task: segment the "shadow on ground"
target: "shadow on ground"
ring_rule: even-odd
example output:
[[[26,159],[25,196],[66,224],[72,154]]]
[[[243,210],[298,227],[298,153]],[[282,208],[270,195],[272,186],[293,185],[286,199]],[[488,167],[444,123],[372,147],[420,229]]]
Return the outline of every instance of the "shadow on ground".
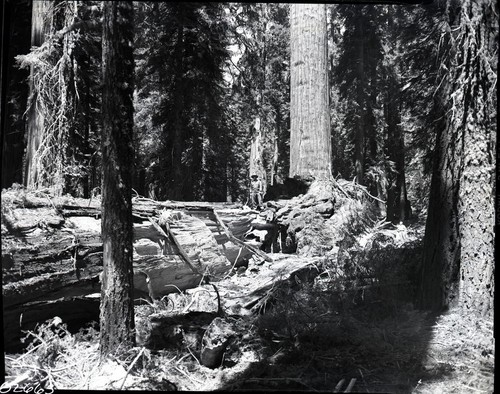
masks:
[[[257,320],[257,331],[262,339],[262,351],[266,358],[255,364],[236,380],[228,382],[220,389],[235,391],[315,391],[344,392],[349,384],[354,383],[351,392],[379,392],[402,393],[411,392],[421,380],[439,379],[450,372],[450,366],[443,362],[431,370],[425,370],[424,361],[437,316],[413,309],[411,304],[398,297],[404,289],[385,294],[376,293],[364,294],[364,300],[358,293],[355,297],[326,291],[316,291],[310,287],[296,291],[285,289],[274,293],[273,299]]]

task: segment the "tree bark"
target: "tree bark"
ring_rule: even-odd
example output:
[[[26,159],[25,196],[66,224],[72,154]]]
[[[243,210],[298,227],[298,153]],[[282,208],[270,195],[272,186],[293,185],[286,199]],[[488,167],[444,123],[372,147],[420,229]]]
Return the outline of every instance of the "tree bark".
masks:
[[[291,102],[290,106],[291,120],[290,153],[290,177],[299,176],[313,176],[319,178],[331,178],[331,146],[328,85],[326,9],[324,4],[292,4],[290,18],[291,42]]]
[[[173,181],[171,185],[171,190],[167,191],[171,199],[178,200],[189,200],[189,197],[184,194],[184,187],[187,182],[191,181],[186,179],[186,168],[182,161],[182,157],[184,149],[184,145],[183,141],[184,135],[183,119],[182,114],[184,107],[184,89],[183,85],[184,63],[184,43],[185,39],[184,26],[180,23],[177,30],[177,40],[174,55],[176,58],[175,95],[174,114],[174,124],[172,148],[172,166],[170,169],[173,173]],[[183,8],[180,4],[180,19],[184,20]]]
[[[363,25],[363,18],[359,17],[357,23],[357,28],[358,52],[359,50],[357,67],[356,67],[358,76],[357,91],[357,102],[360,112],[359,119],[356,126],[356,132],[354,144],[355,158],[355,168],[356,182],[360,184],[364,184],[365,150],[365,133],[366,111],[366,94],[364,91],[366,82],[365,73],[365,51]]]
[[[385,112],[388,132],[387,131],[386,152],[387,156],[394,165],[394,169],[389,171],[388,177],[389,179],[389,188],[387,191],[387,220],[394,223],[398,223],[406,219],[406,205],[407,197],[405,181],[405,171],[404,154],[405,150],[404,141],[404,134],[400,124],[401,120],[400,111],[397,104],[399,93],[396,81],[394,79],[396,75],[389,75],[388,78],[387,95]]]
[[[102,228],[103,250],[103,268],[101,292],[100,337],[100,350],[102,355],[115,351],[120,346],[126,348],[135,345],[134,326],[132,248],[133,233],[132,228],[131,177],[130,161],[133,157],[132,135],[133,129],[133,103],[132,99],[134,71],[133,48],[133,5],[131,1],[119,2],[104,2],[103,44],[103,89],[102,106],[103,126],[101,146],[102,150]]]
[[[23,181],[24,185],[29,188],[34,188],[37,184],[38,174],[36,162],[36,153],[41,141],[41,137],[44,125],[44,117],[37,105],[37,96],[38,94],[36,84],[34,66],[30,66],[29,99],[27,117],[26,146],[24,158]],[[31,45],[39,47],[43,44],[50,31],[52,23],[52,1],[33,1],[32,6],[32,20]]]
[[[496,79],[496,52],[498,48],[498,5],[490,0],[471,1],[466,0],[459,4],[450,3],[451,15],[457,15],[457,20],[448,21],[449,27],[455,36],[450,40],[451,66],[442,100],[448,109],[445,128],[438,134],[424,246],[425,253],[418,301],[421,307],[436,309],[457,305],[468,312],[476,312],[484,316],[491,316],[493,312],[494,277],[494,179],[495,159],[493,151],[495,145],[496,109],[495,83]]]
[[[263,191],[263,195],[265,194],[267,187],[266,176],[266,172],[264,167],[263,158],[263,141],[261,127],[261,120],[260,116],[255,117],[254,129],[254,133],[251,146],[250,153],[250,175],[257,175],[262,182],[264,190]]]
[[[495,160],[494,151],[497,121],[496,89],[496,72],[498,45],[498,3],[489,0],[475,1],[469,0],[462,3],[461,14],[461,24],[466,40],[461,55],[466,61],[465,66],[460,71],[456,87],[458,92],[464,92],[463,113],[456,114],[461,127],[457,127],[458,136],[462,146],[462,163],[459,184],[458,205],[460,246],[460,273],[459,298],[461,307],[468,311],[476,311],[483,315],[493,315],[494,276],[494,236],[495,214],[494,204],[495,186]],[[464,86],[460,81],[469,82]],[[486,56],[484,48],[489,49]]]

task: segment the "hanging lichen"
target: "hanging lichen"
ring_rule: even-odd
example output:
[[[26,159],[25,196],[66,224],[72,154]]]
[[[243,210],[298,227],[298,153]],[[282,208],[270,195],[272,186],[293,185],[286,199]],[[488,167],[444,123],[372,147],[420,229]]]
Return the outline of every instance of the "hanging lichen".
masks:
[[[29,54],[16,56],[21,68],[30,68],[30,95],[26,114],[28,123],[35,126],[27,129],[28,146],[25,160],[29,161],[25,177],[25,185],[31,188],[48,188],[56,195],[60,195],[64,192],[65,174],[72,168],[67,166],[68,138],[74,117],[73,110],[75,97],[78,93],[74,82],[73,73],[74,64],[72,53],[75,40],[78,33],[70,29],[60,30],[72,25],[76,19],[78,3],[73,1],[61,1],[48,8],[46,13],[51,15],[50,28],[42,45],[33,48]],[[47,20],[50,15],[40,15]],[[38,120],[33,121],[33,117]]]

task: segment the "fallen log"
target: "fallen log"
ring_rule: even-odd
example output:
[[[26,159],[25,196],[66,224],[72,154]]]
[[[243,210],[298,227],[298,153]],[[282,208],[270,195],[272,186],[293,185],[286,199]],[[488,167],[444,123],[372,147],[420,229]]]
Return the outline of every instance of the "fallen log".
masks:
[[[231,264],[226,258],[222,249],[216,241],[212,232],[200,219],[184,213],[180,211],[170,210],[172,211],[163,211],[159,218],[159,225],[168,228],[173,240],[181,254],[197,272],[215,279],[219,278],[230,270]]]
[[[81,287],[82,295],[88,294],[88,286],[79,286],[79,281],[97,277],[102,268],[102,244],[100,236],[100,221],[95,216],[67,217],[60,228],[39,228],[21,237],[10,233],[4,236],[2,242],[2,263],[4,304],[9,305],[19,304],[38,299],[49,293],[65,289],[72,294]],[[134,264],[137,268],[153,277],[154,292],[160,296],[171,292],[173,288],[165,289],[166,284],[183,289],[197,285],[201,279],[201,275],[208,272],[219,278],[230,269],[233,264],[225,258],[223,249],[215,240],[212,232],[198,219],[183,214],[182,220],[172,224],[171,235],[176,242],[171,242],[161,227],[148,222],[134,224],[134,247],[135,253]],[[46,221],[43,214],[53,217],[53,209],[42,212],[37,211],[32,221],[38,223]],[[186,262],[173,256],[182,254],[198,270],[185,269]],[[139,290],[148,291],[144,286],[138,285]],[[24,211],[29,209],[22,208],[24,216],[30,216]],[[167,275],[157,271],[170,271]],[[183,252],[178,248],[181,243]]]
[[[102,250],[100,208],[98,199],[87,200],[64,197],[51,198],[43,194],[2,192],[2,256],[2,272],[4,308],[8,309],[9,316],[20,316],[28,313],[41,318],[45,316],[30,310],[42,305],[47,316],[52,317],[59,314],[58,303],[71,303],[73,299],[100,292],[99,274],[102,270]],[[234,236],[230,228],[242,236],[254,216],[245,211],[239,212],[236,204],[212,203],[183,203],[143,201],[133,202],[133,210],[136,220],[134,224],[134,287],[138,298],[157,298],[198,286],[205,275],[216,281],[221,279],[238,264],[245,264],[254,253],[271,261],[268,256]],[[175,207],[183,209],[176,220],[162,223],[154,220],[161,217],[163,212]],[[227,218],[214,215],[215,208],[227,213]],[[75,309],[79,304],[75,301]]]
[[[224,231],[229,239],[233,241],[235,243],[249,250],[258,256],[266,261],[272,261],[272,260],[267,254],[256,248],[250,245],[249,245],[232,235],[230,231],[220,218],[214,208],[213,213],[215,218],[217,222],[221,227]]]
[[[150,219],[151,222],[157,231],[161,233],[166,239],[170,238],[177,248],[178,248],[179,252],[184,259],[186,263],[190,268],[194,274],[198,275],[202,275],[194,265],[190,258],[186,253],[171,230],[168,222],[165,223],[167,232],[166,234],[163,230],[154,220]]]

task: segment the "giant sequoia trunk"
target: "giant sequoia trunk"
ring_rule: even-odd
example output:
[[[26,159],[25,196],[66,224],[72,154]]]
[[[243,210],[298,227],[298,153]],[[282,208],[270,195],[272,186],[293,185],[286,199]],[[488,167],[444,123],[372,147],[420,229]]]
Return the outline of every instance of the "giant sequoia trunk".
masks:
[[[419,299],[421,307],[437,309],[456,304],[468,311],[476,311],[483,315],[489,315],[493,313],[494,275],[494,181],[495,158],[493,151],[495,145],[496,107],[496,58],[498,34],[498,8],[496,3],[490,0],[463,0],[460,6],[450,1],[450,15],[457,15],[457,20],[448,21],[455,37],[450,41],[452,72],[448,74],[447,88],[442,99],[449,109],[445,129],[438,135],[424,247],[424,257]]]
[[[104,2],[103,47],[103,86],[102,109],[103,123],[102,142],[102,166],[103,170],[102,191],[102,219],[103,265],[101,296],[101,314],[100,349],[102,355],[115,350],[120,346],[130,347],[135,342],[134,329],[132,247],[132,235],[131,170],[130,160],[133,156],[132,136],[133,128],[133,104],[132,100],[134,71],[134,65],[132,44],[133,40],[133,6],[131,1]]]
[[[291,8],[290,21],[291,39],[291,93],[290,113],[291,119],[290,152],[290,177],[299,176],[314,176],[318,178],[331,178],[331,147],[327,58],[327,43],[326,10],[325,5],[315,4],[293,4]]]

